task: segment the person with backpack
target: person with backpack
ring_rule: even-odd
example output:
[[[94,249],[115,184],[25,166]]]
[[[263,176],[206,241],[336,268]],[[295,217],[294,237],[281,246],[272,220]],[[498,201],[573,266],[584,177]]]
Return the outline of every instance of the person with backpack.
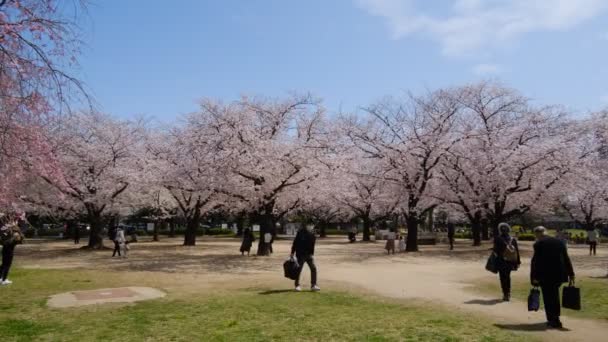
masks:
[[[22,233],[19,228],[18,221],[9,216],[7,217],[2,217],[2,220],[0,224],[0,241],[2,244],[2,263],[0,266],[0,286],[9,285],[13,283],[8,278],[14,257],[14,251],[17,244],[23,243],[24,238]]]
[[[499,234],[494,239],[494,243],[493,250],[497,257],[496,264],[498,270],[501,287],[503,294],[503,301],[510,301],[511,291],[511,272],[517,270],[521,264],[520,255],[518,247],[517,240],[510,235],[510,226],[506,223],[500,223],[498,226]]]
[[[559,329],[563,327],[560,320],[561,308],[559,295],[561,285],[567,281],[574,285],[575,277],[574,270],[566,248],[560,240],[546,235],[546,229],[540,226],[533,229],[537,240],[534,245],[534,254],[531,261],[530,281],[533,286],[540,286],[544,304],[548,327]]]
[[[299,266],[296,279],[295,280],[295,289],[298,293],[302,290],[300,286],[300,276],[304,266],[304,263],[308,264],[311,272],[311,291],[320,291],[320,288],[317,284],[317,269],[314,260],[314,254],[316,239],[316,237],[313,232],[306,227],[302,227],[298,232],[293,242],[291,252],[291,258],[295,255]]]

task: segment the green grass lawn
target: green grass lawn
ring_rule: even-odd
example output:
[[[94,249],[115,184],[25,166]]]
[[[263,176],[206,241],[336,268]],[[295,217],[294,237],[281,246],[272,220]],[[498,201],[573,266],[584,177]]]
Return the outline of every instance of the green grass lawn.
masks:
[[[255,289],[233,291],[219,290],[213,293],[203,292],[194,295],[171,293],[165,298],[123,306],[114,304],[67,309],[51,309],[46,307],[46,300],[50,295],[66,291],[118,286],[155,285],[142,283],[134,284],[119,273],[97,273],[81,271],[47,270],[18,270],[13,273],[14,285],[0,288],[0,340],[5,341],[140,341],[144,340],[165,341],[266,341],[274,340],[323,341],[340,340],[373,341],[531,341],[529,336],[516,335],[493,326],[491,322],[473,315],[458,315],[444,309],[386,303],[337,292],[301,293]]]
[[[582,318],[589,318],[603,320],[608,320],[608,278],[597,279],[585,277],[577,280],[575,285],[581,289],[581,294],[582,310],[578,311],[566,309],[561,310],[563,315]],[[527,302],[527,298],[531,287],[527,279],[517,278],[512,278],[512,296],[517,299]],[[501,291],[498,276],[495,281],[484,282],[472,289],[488,294],[492,294],[497,296],[501,296]]]

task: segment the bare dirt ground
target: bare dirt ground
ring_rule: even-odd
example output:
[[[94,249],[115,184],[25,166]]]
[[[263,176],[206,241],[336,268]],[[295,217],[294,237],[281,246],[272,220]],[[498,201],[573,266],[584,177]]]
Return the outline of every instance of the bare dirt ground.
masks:
[[[316,254],[320,284],[325,289],[347,290],[370,295],[386,297],[396,301],[422,301],[444,306],[463,313],[477,313],[489,318],[502,328],[541,337],[548,341],[604,341],[608,332],[608,322],[562,317],[568,331],[544,331],[544,312],[529,313],[525,303],[516,301],[505,303],[498,301],[500,294],[490,297],[473,292],[469,288],[479,280],[497,278],[483,269],[490,245],[473,248],[468,241],[458,241],[456,251],[450,252],[445,245],[421,246],[421,252],[386,256],[382,242],[348,244],[345,238],[327,238],[318,243]],[[30,268],[65,268],[104,269],[131,273],[146,279],[147,283],[155,279],[166,292],[194,292],[213,287],[248,288],[272,287],[289,288],[292,284],[282,276],[282,263],[288,255],[291,242],[287,240],[275,242],[273,257],[243,257],[238,253],[239,241],[232,239],[200,239],[197,247],[182,247],[180,239],[164,239],[160,242],[142,242],[133,245],[128,259],[111,258],[111,250],[92,252],[78,249],[68,242],[32,243],[18,247],[16,261],[18,266]],[[570,252],[578,276],[604,277],[608,271],[608,248],[601,246],[596,257],[588,257],[585,247],[570,247]],[[516,277],[528,277],[531,243],[521,242],[523,265]],[[306,267],[302,276],[303,284],[310,278]]]

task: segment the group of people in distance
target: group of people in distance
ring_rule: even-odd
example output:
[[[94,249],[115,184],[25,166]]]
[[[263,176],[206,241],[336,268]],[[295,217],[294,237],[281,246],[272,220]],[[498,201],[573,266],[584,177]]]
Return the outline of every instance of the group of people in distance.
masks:
[[[562,284],[567,282],[574,283],[575,277],[573,267],[568,254],[566,245],[558,239],[547,235],[545,227],[539,226],[534,229],[536,240],[534,247],[534,253],[531,261],[530,278],[531,285],[541,287],[548,327],[555,328],[563,328],[560,320],[561,310],[559,295]],[[511,294],[511,272],[518,270],[521,264],[519,249],[516,239],[510,235],[510,226],[506,223],[501,223],[498,228],[500,234],[494,238],[493,252],[497,255],[497,267],[504,301],[509,301]]]

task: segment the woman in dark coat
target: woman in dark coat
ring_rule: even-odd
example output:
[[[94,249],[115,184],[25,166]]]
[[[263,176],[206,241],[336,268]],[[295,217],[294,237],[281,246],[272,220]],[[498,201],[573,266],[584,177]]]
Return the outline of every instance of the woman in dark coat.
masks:
[[[253,243],[255,240],[255,238],[252,232],[249,228],[246,228],[243,233],[243,239],[242,244],[240,250],[243,256],[246,251],[248,255],[250,255],[250,251]]]
[[[499,236],[495,237],[493,250],[497,257],[497,265],[501,286],[503,293],[503,301],[510,301],[511,285],[511,272],[517,270],[521,264],[519,251],[517,241],[516,239],[510,236],[510,226],[506,223],[500,223],[498,227],[499,231]]]

